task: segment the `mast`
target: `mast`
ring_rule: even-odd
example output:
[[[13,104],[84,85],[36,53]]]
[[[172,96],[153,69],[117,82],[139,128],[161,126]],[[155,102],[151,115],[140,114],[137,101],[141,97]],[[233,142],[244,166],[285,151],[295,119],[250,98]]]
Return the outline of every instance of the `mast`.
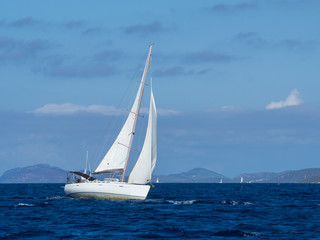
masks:
[[[86,175],[88,168],[87,170],[88,164],[88,150],[86,153],[86,166],[84,172]],[[90,172],[91,172],[91,171],[90,170]]]
[[[151,43],[149,50],[148,56],[146,62],[143,74],[138,92],[140,93],[138,100],[138,107],[136,112],[134,112],[135,116],[133,130],[130,138],[129,147],[128,145],[129,150],[126,158],[125,163],[124,169],[121,178],[121,182],[124,182],[125,175],[127,168],[131,150],[132,146],[133,139],[136,127],[137,121],[139,114],[144,88],[147,74],[150,60],[151,56],[152,45]]]

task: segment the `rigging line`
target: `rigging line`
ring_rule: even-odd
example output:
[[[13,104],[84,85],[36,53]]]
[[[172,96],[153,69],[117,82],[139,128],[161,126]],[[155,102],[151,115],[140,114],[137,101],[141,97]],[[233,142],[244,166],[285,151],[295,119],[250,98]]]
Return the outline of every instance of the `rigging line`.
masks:
[[[150,60],[150,80],[151,90],[152,88],[152,55],[151,53]]]

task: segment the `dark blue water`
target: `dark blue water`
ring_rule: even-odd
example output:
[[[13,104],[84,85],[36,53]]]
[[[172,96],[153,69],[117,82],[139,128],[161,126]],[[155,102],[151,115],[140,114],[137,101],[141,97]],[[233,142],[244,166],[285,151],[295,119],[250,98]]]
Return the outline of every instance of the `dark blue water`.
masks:
[[[181,238],[194,239],[243,239],[320,239],[320,184],[159,184],[151,190],[146,201],[117,201],[86,199],[74,199],[65,197],[62,184],[0,184],[0,239],[157,239]]]

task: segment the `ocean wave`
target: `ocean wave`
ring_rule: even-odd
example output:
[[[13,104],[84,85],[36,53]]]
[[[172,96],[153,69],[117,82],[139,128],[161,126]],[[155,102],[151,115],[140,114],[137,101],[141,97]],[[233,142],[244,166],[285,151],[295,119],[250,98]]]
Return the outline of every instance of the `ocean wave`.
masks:
[[[232,200],[230,201],[226,200],[222,200],[221,203],[221,204],[228,205],[254,205],[253,203],[249,202],[240,202]]]
[[[213,236],[230,237],[245,237],[254,236],[259,237],[257,236],[261,236],[263,235],[257,232],[245,232],[238,230],[222,230],[224,231],[220,231],[213,234]]]
[[[138,203],[147,204],[153,204],[162,203],[166,200],[162,199],[151,199],[149,198],[145,200],[141,202],[141,201]]]
[[[20,203],[17,204],[13,206],[18,207],[24,206],[29,207],[36,206],[34,204]]]
[[[53,196],[49,197],[46,197],[47,200],[51,200],[62,199],[66,199],[66,197],[64,196]]]
[[[184,205],[193,204],[198,200],[184,200],[180,201],[168,200],[169,203],[177,205]]]

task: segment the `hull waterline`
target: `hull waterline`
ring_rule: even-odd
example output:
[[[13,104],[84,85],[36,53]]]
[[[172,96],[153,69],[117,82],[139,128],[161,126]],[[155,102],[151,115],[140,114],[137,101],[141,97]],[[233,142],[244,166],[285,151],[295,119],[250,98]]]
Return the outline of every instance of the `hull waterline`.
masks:
[[[85,182],[79,183],[66,184],[64,190],[66,195],[75,198],[87,198],[106,199],[110,199],[123,200],[132,199],[143,200],[147,197],[150,187],[149,185],[140,185],[130,184],[123,182]]]

